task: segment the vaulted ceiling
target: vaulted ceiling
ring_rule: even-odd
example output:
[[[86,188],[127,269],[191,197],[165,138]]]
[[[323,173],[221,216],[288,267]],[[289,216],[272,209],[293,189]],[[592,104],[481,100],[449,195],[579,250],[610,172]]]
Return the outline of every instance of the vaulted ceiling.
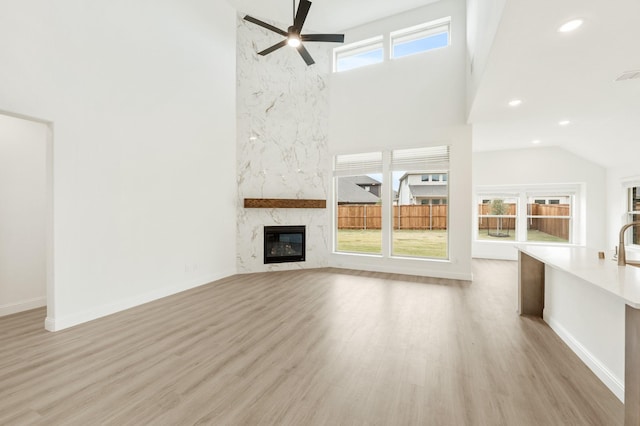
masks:
[[[312,6],[304,28],[315,31],[330,32],[341,31],[435,2],[439,0],[312,0]],[[239,11],[261,19],[265,19],[284,23],[293,22],[293,0],[228,0]],[[295,1],[296,8],[299,0]]]
[[[640,79],[621,81],[615,81],[624,71],[640,70],[640,2],[636,0],[508,0],[506,4],[485,71],[469,119],[474,124],[474,150],[488,150],[533,147],[532,140],[541,141],[537,146],[559,146],[605,167],[637,165],[640,174]],[[583,18],[584,24],[572,33],[560,33],[556,30],[562,23],[575,18]],[[522,104],[516,108],[508,107],[508,100],[522,99]],[[558,122],[567,120],[571,123],[562,127]]]
[[[529,148],[536,146],[558,146],[606,167],[640,163],[640,80],[614,81],[625,71],[640,70],[640,0],[508,0],[506,4],[469,118],[474,127],[474,150]],[[305,27],[313,31],[331,32],[340,31],[431,3],[438,0],[315,0]],[[292,21],[293,0],[228,0],[240,11],[262,19],[284,22]],[[571,33],[560,33],[556,30],[563,23],[574,18],[584,18],[583,26]],[[523,102],[518,108],[508,107],[507,101],[518,98]],[[558,122],[567,120],[571,123],[561,127]]]

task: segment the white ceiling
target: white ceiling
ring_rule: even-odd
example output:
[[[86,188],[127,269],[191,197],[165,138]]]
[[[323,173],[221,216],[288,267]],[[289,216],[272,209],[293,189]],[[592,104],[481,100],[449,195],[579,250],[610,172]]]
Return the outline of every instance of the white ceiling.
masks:
[[[434,2],[439,0],[312,0],[312,5],[304,27],[313,31],[325,33],[338,32],[409,10]],[[287,23],[293,23],[293,0],[228,0],[238,11],[259,19]],[[295,0],[296,8],[299,2]]]
[[[540,146],[556,145],[606,167],[636,164],[640,173],[640,79],[618,82],[613,81],[623,72],[640,68],[640,0],[508,0],[469,120],[474,124],[474,150],[487,150],[532,147],[532,140],[541,140]],[[584,18],[585,24],[573,33],[559,34],[556,30],[562,23],[576,17]],[[507,107],[507,102],[514,98],[523,99],[522,105],[516,108]],[[556,123],[566,119],[572,122],[569,126],[561,127]]]
[[[613,81],[623,72],[640,68],[640,0],[508,0],[469,118],[474,127],[474,151],[533,147],[532,140],[541,140],[540,146],[559,146],[606,167],[640,163],[640,79],[620,82]],[[314,0],[305,28],[315,32],[338,32],[430,3],[437,0]],[[236,9],[257,18],[287,23],[292,21],[293,2],[289,0],[228,0]],[[556,31],[561,24],[575,17],[584,18],[585,24],[574,33],[562,34]],[[509,108],[506,103],[513,98],[522,98],[523,104],[517,108]],[[571,125],[564,127],[558,126],[559,120],[571,120]]]

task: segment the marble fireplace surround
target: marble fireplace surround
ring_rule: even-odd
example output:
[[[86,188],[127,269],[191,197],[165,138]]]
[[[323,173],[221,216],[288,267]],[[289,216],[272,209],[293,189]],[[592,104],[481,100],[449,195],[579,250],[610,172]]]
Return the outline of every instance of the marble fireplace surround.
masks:
[[[282,208],[282,204],[265,204],[264,199],[327,200],[330,194],[331,170],[328,143],[329,121],[329,97],[328,82],[330,75],[332,46],[320,42],[306,46],[317,63],[308,67],[295,50],[284,48],[264,57],[255,53],[274,43],[273,34],[242,19],[240,13],[237,18],[237,85],[236,89],[237,141],[237,243],[236,265],[239,273],[246,273],[327,267],[329,263],[330,208]],[[306,258],[304,262],[269,264],[263,264],[263,226],[293,226],[306,225]],[[261,199],[259,208],[244,208],[248,199]]]

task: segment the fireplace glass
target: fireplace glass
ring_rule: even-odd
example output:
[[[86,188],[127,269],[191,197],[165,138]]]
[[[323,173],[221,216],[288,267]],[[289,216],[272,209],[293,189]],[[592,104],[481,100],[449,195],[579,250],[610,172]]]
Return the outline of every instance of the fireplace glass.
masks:
[[[264,226],[264,264],[274,263],[295,262],[305,261],[305,226]]]

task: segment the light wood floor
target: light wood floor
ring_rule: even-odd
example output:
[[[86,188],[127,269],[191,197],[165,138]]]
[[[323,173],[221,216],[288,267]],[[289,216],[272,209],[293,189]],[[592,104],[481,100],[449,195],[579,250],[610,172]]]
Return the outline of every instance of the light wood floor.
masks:
[[[622,425],[624,407],[540,319],[518,317],[515,311],[517,274],[515,262],[474,260],[474,283],[336,270],[317,270],[236,276],[55,334],[43,331],[44,309],[0,318],[0,425],[38,424],[57,425],[193,424],[376,425]]]

